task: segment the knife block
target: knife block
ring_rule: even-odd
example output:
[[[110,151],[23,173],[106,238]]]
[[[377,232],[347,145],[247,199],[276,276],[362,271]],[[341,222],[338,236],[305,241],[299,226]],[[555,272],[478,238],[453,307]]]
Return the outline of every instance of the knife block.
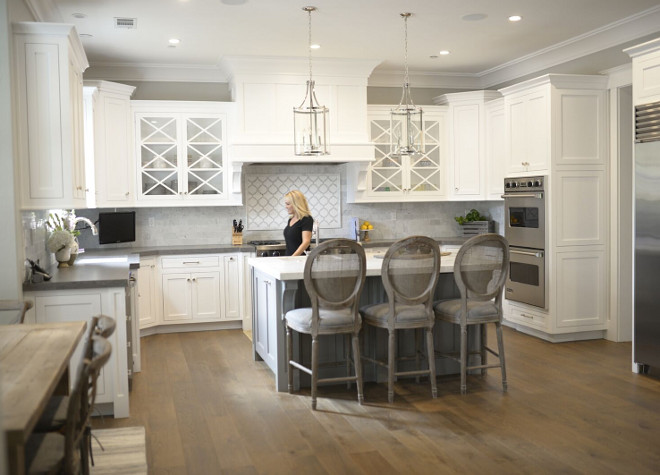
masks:
[[[243,243],[243,236],[242,232],[232,232],[232,245],[242,245]]]

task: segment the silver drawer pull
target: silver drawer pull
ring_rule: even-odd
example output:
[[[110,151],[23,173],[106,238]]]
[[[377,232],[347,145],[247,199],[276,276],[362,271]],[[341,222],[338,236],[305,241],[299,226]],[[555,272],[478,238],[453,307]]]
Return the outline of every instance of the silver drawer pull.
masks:
[[[532,319],[535,317],[528,315],[524,313],[521,313],[520,315],[525,318]]]
[[[532,198],[543,199],[543,193],[506,193],[500,196],[503,198]]]
[[[184,261],[183,263],[184,265],[187,264],[200,264],[200,261]]]

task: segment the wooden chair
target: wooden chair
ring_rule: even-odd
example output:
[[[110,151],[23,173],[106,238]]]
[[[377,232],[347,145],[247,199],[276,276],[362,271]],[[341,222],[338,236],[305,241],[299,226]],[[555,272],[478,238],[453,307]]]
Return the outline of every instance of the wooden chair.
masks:
[[[460,299],[438,301],[434,306],[436,319],[460,326],[460,353],[458,357],[453,354],[439,354],[439,356],[451,358],[460,363],[461,381],[461,393],[466,394],[466,380],[467,370],[481,369],[483,375],[488,368],[501,367],[503,391],[507,390],[505,359],[501,325],[503,314],[502,308],[503,288],[507,275],[509,264],[509,249],[507,240],[498,234],[483,234],[474,237],[465,242],[458,252],[454,266],[455,281],[461,295]],[[481,339],[480,350],[471,354],[480,354],[480,365],[468,365],[468,326],[481,325]],[[498,353],[486,346],[486,323],[494,323],[496,327]],[[500,359],[497,364],[487,364],[487,355],[488,351]]]
[[[26,470],[27,474],[40,473],[61,473],[70,474],[89,473],[80,453],[85,442],[85,435],[96,395],[96,385],[101,368],[106,364],[110,357],[111,351],[111,344],[103,337],[94,334],[91,342],[93,358],[85,358],[79,372],[76,384],[68,400],[67,415],[67,421],[62,434],[54,432],[46,433],[34,433],[28,440],[26,447]],[[89,398],[92,404],[83,404],[81,400]]]
[[[33,432],[43,433],[44,432],[62,432],[66,425],[68,414],[68,409],[70,402],[70,396],[53,396],[49,401]],[[91,360],[93,356],[93,337],[98,336],[107,339],[114,333],[116,326],[116,321],[111,317],[104,315],[93,316],[89,325],[89,329],[83,353],[83,359]],[[81,448],[82,452],[83,467],[88,466],[88,462],[91,454],[91,427],[89,423],[84,437],[85,441]],[[90,407],[93,403],[90,397],[83,397],[79,402],[87,407],[83,410],[87,410],[91,411]]]
[[[433,329],[435,321],[432,304],[435,290],[439,278],[440,266],[440,251],[438,245],[433,239],[422,236],[412,236],[396,242],[387,251],[384,257],[381,272],[383,285],[387,294],[388,302],[370,305],[361,309],[361,313],[366,324],[379,328],[387,329],[389,333],[387,363],[370,357],[363,358],[388,369],[388,401],[392,404],[394,396],[394,381],[396,376],[413,376],[428,375],[431,383],[432,397],[437,398],[433,336]],[[423,370],[417,365],[417,369],[410,371],[397,371],[396,331],[402,329],[424,329],[426,334],[428,368]],[[419,350],[417,346],[415,358],[419,364]]]
[[[31,301],[10,300],[0,300],[0,324],[22,324],[24,321],[26,313],[33,305]]]
[[[362,372],[358,337],[361,326],[361,320],[359,312],[359,301],[366,277],[366,258],[363,248],[355,242],[345,239],[334,239],[322,243],[311,252],[306,261],[304,271],[304,284],[311,301],[311,308],[300,308],[289,311],[285,314],[287,341],[288,378],[288,392],[293,393],[293,369],[296,368],[311,375],[311,388],[312,408],[317,409],[317,383],[328,382],[357,381],[358,402],[363,403],[363,389]],[[354,376],[318,379],[319,357],[319,335],[345,334],[352,335],[353,363],[355,372]],[[293,360],[293,349],[292,330],[304,334],[310,334],[312,339],[311,369]]]

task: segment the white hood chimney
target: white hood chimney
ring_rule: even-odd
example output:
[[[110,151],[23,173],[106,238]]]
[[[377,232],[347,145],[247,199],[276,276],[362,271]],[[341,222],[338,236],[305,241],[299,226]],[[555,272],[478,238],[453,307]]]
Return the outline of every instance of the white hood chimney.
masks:
[[[307,58],[265,57],[234,57],[224,57],[221,63],[226,71],[233,100],[237,103],[236,126],[232,132],[231,156],[234,163],[339,163],[372,161],[374,157],[374,146],[369,140],[367,113],[367,87],[368,77],[380,61],[371,60],[314,59],[314,70],[315,90],[319,102],[329,108],[329,122],[328,141],[331,155],[316,157],[294,155],[293,108],[299,106],[305,96],[305,89],[308,76]]]

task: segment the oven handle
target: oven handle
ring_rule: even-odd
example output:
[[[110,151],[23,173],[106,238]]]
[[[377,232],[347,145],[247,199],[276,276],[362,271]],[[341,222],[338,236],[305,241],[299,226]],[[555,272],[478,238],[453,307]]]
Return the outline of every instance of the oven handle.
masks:
[[[512,254],[516,254],[530,256],[534,257],[541,258],[543,257],[543,253],[542,251],[536,252],[526,251],[522,251],[510,249],[510,253]]]
[[[541,192],[537,193],[519,193],[505,194],[501,195],[502,198],[532,198],[543,199],[543,194],[544,193]]]

